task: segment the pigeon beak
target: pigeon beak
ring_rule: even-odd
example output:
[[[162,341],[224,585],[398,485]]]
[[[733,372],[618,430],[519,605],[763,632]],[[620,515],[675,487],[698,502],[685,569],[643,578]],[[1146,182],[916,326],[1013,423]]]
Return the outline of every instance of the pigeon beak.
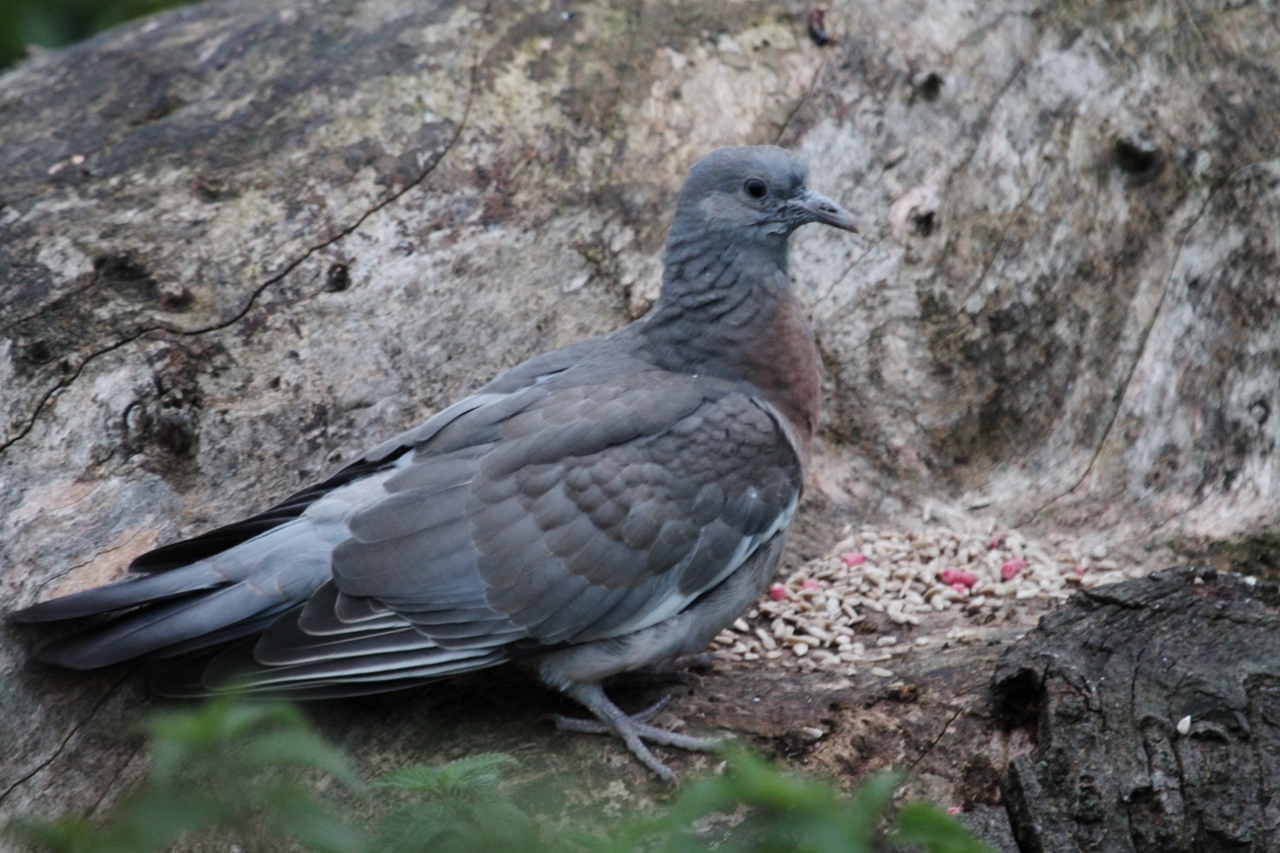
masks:
[[[803,194],[793,200],[792,204],[802,210],[810,220],[852,232],[858,233],[856,221],[850,213],[834,201],[811,190],[806,190]]]

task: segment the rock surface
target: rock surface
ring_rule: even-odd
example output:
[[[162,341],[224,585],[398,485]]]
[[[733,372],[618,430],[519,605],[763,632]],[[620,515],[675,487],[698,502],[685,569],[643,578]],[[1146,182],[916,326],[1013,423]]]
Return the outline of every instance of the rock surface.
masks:
[[[798,291],[811,311],[827,369],[827,418],[795,555],[823,554],[844,521],[896,521],[923,503],[1113,542],[1240,543],[1214,552],[1276,568],[1280,234],[1280,26],[1275,5],[1196,2],[1160,6],[1018,0],[830,3],[825,48],[809,41],[805,4],[428,3],[417,0],[216,0],[136,22],[79,45],[34,57],[0,78],[0,598],[6,608],[111,579],[146,548],[261,507],[532,354],[639,317],[657,293],[657,255],[682,171],[715,145],[776,141],[800,151],[814,166],[813,184],[859,214],[865,239],[801,231],[791,260]],[[0,650],[0,743],[0,814],[92,802],[103,808],[142,765],[124,730],[148,701],[133,668],[72,677],[29,668],[24,651],[37,635],[7,629]],[[522,704],[474,726],[429,711],[427,694],[316,711],[374,766],[480,746],[543,750],[554,736]],[[615,747],[580,737],[546,762],[649,790]],[[800,691],[771,691],[777,701],[808,701]]]

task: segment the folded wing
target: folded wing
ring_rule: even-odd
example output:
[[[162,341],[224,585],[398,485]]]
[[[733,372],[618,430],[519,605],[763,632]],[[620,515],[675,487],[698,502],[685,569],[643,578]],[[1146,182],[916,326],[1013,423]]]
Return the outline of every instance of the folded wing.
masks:
[[[211,661],[198,678],[182,678],[173,693],[215,689],[232,679],[297,695],[333,695],[387,689],[561,647],[615,637],[648,627],[676,614],[721,582],[790,521],[802,483],[799,458],[775,412],[732,382],[642,370],[587,383],[568,369],[508,393],[481,393],[381,447],[329,481],[333,488],[308,490],[245,523],[265,528],[245,538],[235,528],[170,547],[141,565],[146,575],[26,611],[30,619],[109,611],[117,618],[52,648],[45,657],[66,665],[99,665],[150,652],[183,651],[262,632]],[[227,542],[232,547],[202,556],[202,550]],[[172,565],[192,555],[194,564]]]

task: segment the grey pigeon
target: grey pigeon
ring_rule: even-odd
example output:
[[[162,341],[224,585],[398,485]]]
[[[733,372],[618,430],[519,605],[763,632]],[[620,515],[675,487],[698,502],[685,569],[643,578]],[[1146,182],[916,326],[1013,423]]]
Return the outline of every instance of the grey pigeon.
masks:
[[[802,489],[820,404],[820,362],[813,335],[789,287],[788,242],[792,230],[811,221],[856,231],[851,214],[806,186],[806,168],[780,147],[718,149],[692,167],[681,191],[665,248],[662,292],[651,313],[624,328],[530,359],[416,427],[374,448],[324,481],[251,518],[147,553],[133,562],[127,579],[21,609],[9,617],[22,623],[94,618],[91,626],[41,649],[39,660],[74,669],[102,667],[145,655],[165,657],[226,646],[160,678],[156,689],[172,695],[205,695],[230,685],[297,698],[341,697],[405,688],[454,674],[516,661],[590,710],[600,722],[562,721],[564,728],[615,733],[658,776],[676,778],[643,741],[691,749],[709,749],[717,741],[669,732],[623,712],[606,697],[600,682],[615,674],[701,651],[760,596],[773,575]]]

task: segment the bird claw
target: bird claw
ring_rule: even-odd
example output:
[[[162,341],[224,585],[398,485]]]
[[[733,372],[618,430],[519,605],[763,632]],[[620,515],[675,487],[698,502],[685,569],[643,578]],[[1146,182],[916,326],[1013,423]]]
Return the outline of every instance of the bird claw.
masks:
[[[642,740],[692,751],[711,751],[723,744],[723,738],[689,736],[647,724],[670,703],[671,696],[667,695],[652,705],[638,712],[622,716]],[[598,720],[575,718],[554,714],[549,716],[559,730],[595,734],[617,734],[615,728]]]
[[[634,715],[627,715],[607,698],[599,684],[578,684],[566,692],[585,706],[596,716],[597,721],[564,717],[559,715],[552,715],[558,729],[585,733],[612,734],[622,739],[634,755],[660,778],[673,785],[679,782],[679,776],[654,755],[644,741],[694,751],[713,751],[722,745],[723,739],[689,736],[648,724],[670,701],[669,695]]]
[[[614,729],[598,720],[576,718],[553,714],[548,717],[554,721],[558,730],[595,734],[615,734]],[[630,715],[626,715],[633,723],[647,723],[651,720],[667,706],[672,698],[671,694],[667,694],[648,707]]]

